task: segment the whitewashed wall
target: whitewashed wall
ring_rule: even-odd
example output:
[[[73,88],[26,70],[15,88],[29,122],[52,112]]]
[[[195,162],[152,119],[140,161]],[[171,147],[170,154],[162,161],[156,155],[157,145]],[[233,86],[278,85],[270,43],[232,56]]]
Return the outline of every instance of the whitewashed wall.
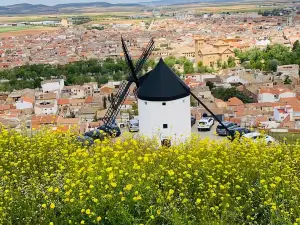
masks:
[[[186,140],[190,137],[191,133],[191,121],[190,100],[190,96],[176,100],[170,101],[165,101],[166,105],[163,105],[164,102],[147,101],[138,99],[139,118],[140,134],[147,137],[152,138],[157,138],[160,140],[167,138],[172,140],[172,144],[182,142]],[[163,124],[168,124],[168,128],[166,129],[163,128]]]

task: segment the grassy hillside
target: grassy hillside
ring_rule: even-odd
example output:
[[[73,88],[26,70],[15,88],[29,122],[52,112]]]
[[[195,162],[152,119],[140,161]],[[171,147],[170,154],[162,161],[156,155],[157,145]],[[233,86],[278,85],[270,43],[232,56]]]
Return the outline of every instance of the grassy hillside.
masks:
[[[93,147],[84,147],[74,140],[74,136],[68,133],[42,131],[32,138],[12,131],[2,129],[0,135],[0,224],[116,224],[128,225],[135,224],[239,224],[300,224],[300,183],[299,179],[300,167],[300,143],[294,146],[282,145],[267,146],[262,143],[230,141],[217,142],[193,138],[189,143],[167,149],[158,147],[151,141],[126,138],[123,140],[98,142]]]

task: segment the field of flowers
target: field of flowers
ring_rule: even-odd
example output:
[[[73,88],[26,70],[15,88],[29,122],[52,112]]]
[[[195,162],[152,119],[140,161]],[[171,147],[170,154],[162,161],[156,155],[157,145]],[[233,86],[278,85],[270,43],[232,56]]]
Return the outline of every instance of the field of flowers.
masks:
[[[88,224],[129,225],[172,224],[176,225],[189,224],[201,225],[228,224],[300,224],[300,143],[292,146],[283,144],[268,146],[262,143],[254,143],[250,141],[237,141],[231,142],[227,140],[217,142],[195,138],[181,146],[166,148],[157,147],[153,141],[126,138],[122,140],[98,142],[93,147],[85,147],[75,141],[73,135],[67,133],[44,131],[31,138],[16,132],[2,129],[0,135],[0,224],[24,225]]]

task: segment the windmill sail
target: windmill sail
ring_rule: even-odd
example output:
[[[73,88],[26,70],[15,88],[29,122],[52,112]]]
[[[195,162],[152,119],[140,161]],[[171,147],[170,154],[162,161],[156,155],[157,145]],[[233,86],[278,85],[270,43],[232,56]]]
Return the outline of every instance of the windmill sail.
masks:
[[[130,73],[127,81],[123,81],[120,86],[116,95],[111,101],[111,104],[105,115],[103,119],[104,124],[108,127],[112,127],[114,123],[115,119],[119,112],[121,108],[121,107],[129,93],[129,89],[132,83],[135,82],[138,87],[138,78],[137,74],[141,71],[145,63],[151,54],[154,48],[154,41],[152,38],[149,42],[147,46],[144,50],[143,53],[139,59],[136,64],[136,66],[134,69],[132,61],[128,53],[128,50],[124,41],[122,37],[122,45],[126,61],[129,66],[130,70]]]

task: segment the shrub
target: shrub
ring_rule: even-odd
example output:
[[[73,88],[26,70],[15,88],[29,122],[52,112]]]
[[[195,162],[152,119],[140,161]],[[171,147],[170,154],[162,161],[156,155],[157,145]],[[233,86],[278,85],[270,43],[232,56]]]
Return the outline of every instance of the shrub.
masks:
[[[282,144],[268,146],[263,143],[254,143],[250,141],[219,141],[201,140],[194,136],[189,143],[169,148],[158,148],[153,141],[133,139],[129,137],[113,141],[107,140],[90,147],[82,146],[71,133],[43,131],[31,138],[18,132],[1,129],[0,138],[0,224],[145,224],[297,224],[300,220],[299,199],[300,145],[291,146]]]

